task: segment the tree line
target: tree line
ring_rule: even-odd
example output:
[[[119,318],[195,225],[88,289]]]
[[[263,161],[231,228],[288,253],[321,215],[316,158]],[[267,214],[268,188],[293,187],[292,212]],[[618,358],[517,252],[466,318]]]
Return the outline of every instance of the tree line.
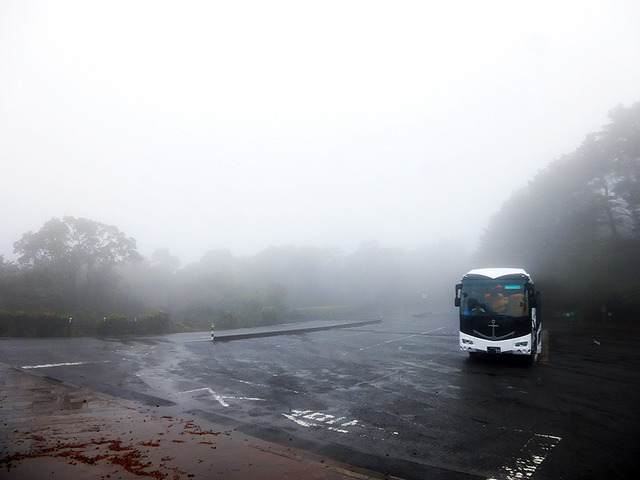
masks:
[[[180,260],[165,249],[159,249],[146,259],[137,251],[136,242],[115,227],[84,218],[65,217],[50,219],[39,231],[26,233],[13,245],[18,260],[12,263],[0,258],[0,335],[135,334],[208,329],[213,322],[220,329],[258,326],[304,319],[377,311],[399,304],[416,304],[416,310],[426,309],[424,294],[433,302],[449,300],[450,290],[467,258],[462,247],[448,242],[413,250],[380,247],[376,242],[365,242],[353,253],[345,255],[339,249],[285,246],[268,248],[252,256],[236,257],[228,250],[213,250],[205,253],[199,261],[182,267]]]
[[[543,287],[546,301],[558,311],[576,311],[588,319],[603,321],[632,321],[640,309],[640,102],[630,107],[619,106],[609,113],[609,122],[600,131],[589,134],[576,151],[552,162],[523,188],[512,195],[492,219],[482,237],[475,261],[489,264],[508,264],[525,266]]]

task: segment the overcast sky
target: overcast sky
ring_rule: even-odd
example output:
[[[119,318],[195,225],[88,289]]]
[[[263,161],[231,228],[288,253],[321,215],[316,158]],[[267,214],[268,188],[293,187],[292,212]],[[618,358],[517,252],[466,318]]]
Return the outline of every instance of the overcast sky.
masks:
[[[613,106],[640,102],[640,1],[346,1],[202,1],[0,1],[0,157],[1,165],[0,254],[14,259],[12,244],[26,232],[38,230],[51,217],[77,216],[115,225],[136,240],[143,256],[163,246],[186,262],[198,260],[208,249],[227,248],[237,255],[251,255],[271,245],[302,245],[339,247],[347,254],[363,241],[376,240],[381,246],[414,248],[444,240],[458,241],[472,250],[487,222],[514,190],[523,186],[550,161],[577,148],[588,132],[600,130]]]

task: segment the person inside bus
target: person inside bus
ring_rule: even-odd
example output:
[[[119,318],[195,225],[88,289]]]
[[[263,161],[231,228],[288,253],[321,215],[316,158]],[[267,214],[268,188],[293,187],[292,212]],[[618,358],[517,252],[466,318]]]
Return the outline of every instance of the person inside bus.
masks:
[[[487,297],[491,304],[491,309],[492,313],[504,313],[506,308],[509,301],[502,293],[495,293],[497,294]]]
[[[525,295],[521,294],[515,294],[508,297],[507,315],[516,316],[523,316],[527,314],[526,304],[525,299]]]
[[[483,305],[475,298],[469,298],[467,302],[468,311],[465,312],[465,314],[473,314],[486,313],[486,312]]]

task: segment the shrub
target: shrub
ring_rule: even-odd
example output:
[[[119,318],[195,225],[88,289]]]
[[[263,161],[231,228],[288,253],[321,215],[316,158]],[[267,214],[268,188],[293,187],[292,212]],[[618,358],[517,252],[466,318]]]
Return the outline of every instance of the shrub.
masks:
[[[265,306],[261,311],[263,323],[266,325],[273,325],[278,323],[279,315],[278,309],[274,306]]]
[[[69,318],[65,316],[56,315],[49,313],[25,312],[16,312],[0,311],[0,335],[4,336],[21,337],[40,337],[63,336],[68,336],[70,331]]]

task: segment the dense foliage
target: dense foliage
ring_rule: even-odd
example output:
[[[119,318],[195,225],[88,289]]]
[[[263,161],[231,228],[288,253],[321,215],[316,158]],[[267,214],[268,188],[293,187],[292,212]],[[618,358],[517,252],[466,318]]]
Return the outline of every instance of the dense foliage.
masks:
[[[19,240],[14,243],[14,250],[18,255],[18,271],[3,283],[2,307],[10,309],[39,308],[59,312],[67,312],[99,308],[108,309],[114,302],[113,296],[118,286],[112,269],[120,263],[140,261],[143,257],[137,252],[135,240],[127,237],[115,227],[82,218],[65,217],[61,220],[54,218],[49,221],[37,232],[28,232]]]
[[[599,132],[588,135],[576,151],[553,162],[524,188],[507,200],[498,214],[494,216],[483,236],[477,256],[479,263],[524,266],[543,284],[547,301],[558,310],[581,310],[587,318],[598,319],[632,320],[640,309],[640,102],[628,108],[619,107],[610,112],[610,122]]]

